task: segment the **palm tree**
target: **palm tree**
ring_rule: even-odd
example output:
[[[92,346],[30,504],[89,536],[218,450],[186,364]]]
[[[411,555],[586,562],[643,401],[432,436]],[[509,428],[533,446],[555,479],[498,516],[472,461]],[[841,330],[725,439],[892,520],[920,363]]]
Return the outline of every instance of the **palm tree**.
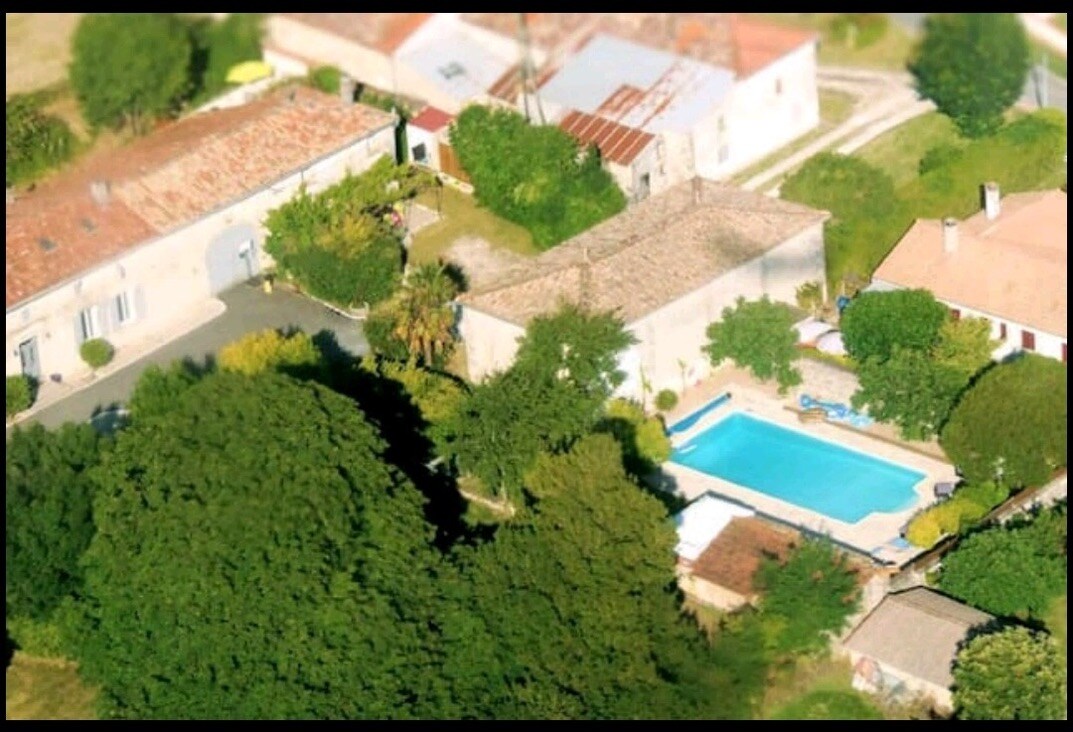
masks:
[[[409,271],[399,295],[396,317],[395,335],[407,345],[412,363],[420,353],[426,366],[432,365],[435,357],[443,352],[453,340],[454,311],[449,302],[457,295],[457,286],[442,263],[420,265]]]

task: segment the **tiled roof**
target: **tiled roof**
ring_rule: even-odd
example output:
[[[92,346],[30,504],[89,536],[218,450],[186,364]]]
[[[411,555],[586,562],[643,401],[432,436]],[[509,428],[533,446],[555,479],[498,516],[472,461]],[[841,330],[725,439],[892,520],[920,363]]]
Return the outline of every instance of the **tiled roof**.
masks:
[[[733,70],[740,76],[747,76],[807,43],[814,42],[818,36],[814,32],[778,26],[746,13],[531,13],[527,15],[530,39],[535,46],[550,51],[572,46],[583,33],[602,31],[622,38]],[[516,13],[474,13],[461,16],[465,21],[513,38],[519,33]]]
[[[616,310],[629,324],[762,254],[829,217],[826,212],[696,177],[636,204],[604,222],[509,271],[488,286],[465,293],[459,299],[463,304],[523,326],[534,316],[553,311],[561,301],[580,303],[598,310]],[[694,185],[699,186],[700,202],[694,203]]]
[[[628,166],[654,139],[654,135],[601,118],[576,111],[572,111],[559,123],[559,127],[585,145],[594,144],[606,160]]]
[[[203,113],[167,125],[126,146],[94,156],[20,197],[6,209],[7,303],[9,307],[109,259],[134,246],[245,197],[322,157],[393,123],[392,115],[360,104],[345,105],[336,97],[305,88],[279,91],[249,105]],[[90,182],[98,179],[110,182],[111,199],[104,207],[95,203],[90,196]],[[45,238],[57,246],[49,251],[39,243]]]
[[[732,519],[691,565],[690,573],[694,576],[748,597],[759,591],[752,581],[764,558],[783,559],[802,539],[796,531],[776,526],[768,521],[753,517],[738,517]]]
[[[872,277],[904,287],[928,289],[941,299],[1065,338],[1067,329],[1067,195],[1061,190],[1009,194],[1002,199],[999,216],[991,222],[982,210],[958,225],[957,251],[944,252],[942,224],[939,220],[917,220],[876,270]]]
[[[452,115],[433,106],[429,105],[424,108],[408,122],[408,125],[434,133],[439,131],[448,125],[453,119]]]
[[[431,17],[432,13],[280,13],[279,15],[357,42],[364,46],[376,49],[386,54],[392,53]]]
[[[860,623],[843,644],[847,648],[923,680],[946,688],[953,683],[951,668],[960,643],[971,628],[988,623],[992,616],[925,588],[915,588],[904,592],[889,595]]]

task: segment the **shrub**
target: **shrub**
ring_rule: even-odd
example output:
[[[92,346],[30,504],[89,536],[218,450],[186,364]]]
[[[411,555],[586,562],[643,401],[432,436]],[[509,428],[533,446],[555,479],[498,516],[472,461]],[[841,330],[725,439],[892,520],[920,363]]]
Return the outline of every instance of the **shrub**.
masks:
[[[451,143],[474,186],[476,199],[494,213],[518,224],[529,230],[537,247],[547,249],[620,212],[626,205],[626,198],[602,165],[595,149],[582,153],[574,139],[554,125],[532,125],[517,111],[472,105],[460,113],[450,131]]]
[[[985,372],[966,392],[952,411],[940,435],[940,442],[945,452],[968,480],[974,482],[997,481],[1010,488],[1043,484],[1053,471],[1066,465],[1067,451],[1067,396],[1066,366],[1058,361],[1034,354],[1026,354],[1011,362],[1000,364]]]
[[[219,354],[219,365],[222,370],[238,372],[250,376],[272,369],[293,373],[302,374],[306,373],[320,362],[321,354],[307,334],[298,332],[285,336],[275,329],[269,329],[261,331],[252,332],[223,347]]]
[[[870,13],[844,13],[837,16],[833,21],[830,28],[831,38],[840,43],[844,43],[852,48],[865,48],[872,45],[882,38],[887,31],[889,24],[886,14]]]
[[[824,306],[822,283],[817,281],[810,281],[804,283],[797,288],[795,292],[795,298],[799,307],[808,311],[814,317],[818,316],[822,310]]]
[[[309,71],[307,79],[307,83],[314,88],[327,93],[333,94],[338,94],[340,90],[342,72],[337,67],[329,65],[316,67]]]
[[[879,291],[860,293],[845,309],[840,320],[845,347],[849,355],[859,363],[874,356],[882,360],[888,359],[897,346],[907,349],[919,351],[929,350],[937,342],[940,328],[948,316],[947,308],[936,300],[930,291],[920,289],[910,290]]]
[[[80,348],[80,354],[83,361],[93,369],[98,369],[110,363],[114,355],[114,348],[109,342],[102,338],[94,338],[83,342]]]
[[[905,538],[914,545],[921,548],[929,548],[935,545],[941,537],[943,533],[938,517],[930,509],[918,514],[910,521],[906,531]]]
[[[368,315],[363,324],[363,332],[372,353],[390,360],[405,361],[410,357],[409,351],[406,345],[396,334],[397,316],[392,303],[384,302],[373,308]]]
[[[661,420],[655,417],[648,417],[638,403],[625,399],[617,398],[609,401],[606,408],[606,415],[597,428],[614,436],[622,448],[625,467],[631,474],[640,476],[649,473],[670,457],[671,451],[671,444]]]
[[[948,168],[959,160],[963,155],[963,147],[948,143],[942,143],[927,150],[918,164],[918,173],[922,176],[934,170]]]
[[[76,141],[67,123],[57,116],[44,113],[40,108],[40,101],[28,95],[15,95],[8,98],[6,105],[6,185],[10,186],[31,181],[43,172],[69,159],[75,151]]]
[[[27,409],[34,403],[34,384],[31,378],[23,374],[6,377],[6,392],[7,414],[9,418]]]
[[[655,405],[658,410],[664,412],[674,409],[678,402],[678,396],[673,390],[667,389],[663,389],[655,396]]]
[[[40,658],[49,658],[62,659],[68,655],[62,628],[54,622],[9,615],[6,620],[8,632],[19,650],[28,655]]]
[[[995,481],[984,481],[976,483],[971,483],[960,486],[955,493],[955,497],[972,502],[985,508],[989,511],[1004,502],[1009,494],[1008,489]]]

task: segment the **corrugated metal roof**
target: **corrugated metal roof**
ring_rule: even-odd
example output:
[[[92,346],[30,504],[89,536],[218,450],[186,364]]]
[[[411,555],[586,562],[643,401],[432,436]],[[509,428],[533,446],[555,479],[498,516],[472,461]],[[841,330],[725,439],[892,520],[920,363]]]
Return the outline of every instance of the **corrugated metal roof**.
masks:
[[[627,126],[658,134],[665,131],[688,131],[708,113],[721,104],[733,86],[734,76],[732,71],[657,50],[605,34],[597,34],[540,88],[541,97],[562,106],[602,116]]]
[[[585,145],[594,144],[600,151],[601,156],[606,160],[628,166],[654,139],[654,135],[622,125],[603,118],[573,110],[559,123],[559,127]]]

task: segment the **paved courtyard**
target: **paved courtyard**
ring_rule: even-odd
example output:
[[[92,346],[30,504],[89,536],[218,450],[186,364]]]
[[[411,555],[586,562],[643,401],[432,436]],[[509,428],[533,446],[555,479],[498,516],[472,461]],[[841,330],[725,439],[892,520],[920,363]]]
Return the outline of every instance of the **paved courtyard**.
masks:
[[[309,299],[280,288],[268,295],[258,286],[243,284],[221,293],[218,300],[208,301],[203,313],[192,313],[191,331],[160,334],[143,345],[129,362],[123,364],[119,353],[112,368],[91,383],[57,386],[46,382],[42,385],[41,408],[28,414],[21,422],[36,421],[51,429],[67,421],[81,422],[89,419],[97,409],[126,402],[140,374],[151,364],[166,366],[174,361],[189,358],[200,364],[224,346],[249,332],[269,328],[297,328],[313,336],[324,331],[331,333],[340,347],[351,354],[361,356],[368,350],[360,322],[346,318]]]

